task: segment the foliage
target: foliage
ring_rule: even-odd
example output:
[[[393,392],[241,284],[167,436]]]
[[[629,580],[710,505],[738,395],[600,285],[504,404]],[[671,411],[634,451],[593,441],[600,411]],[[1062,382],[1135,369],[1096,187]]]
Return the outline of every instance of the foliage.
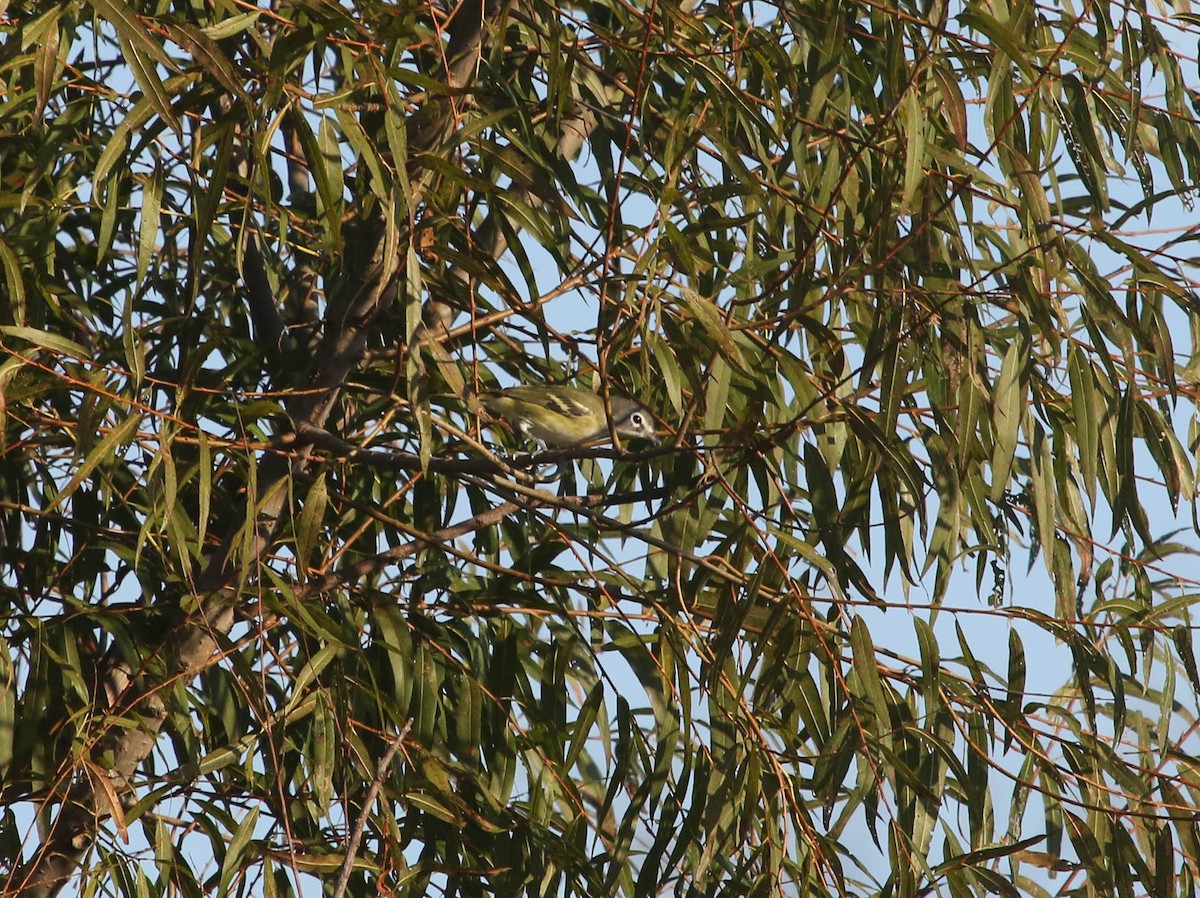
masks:
[[[380,3],[64,0],[6,7],[0,51],[0,422],[0,665],[0,769],[5,895],[79,892],[285,895],[323,886],[360,895],[645,895],[1192,894],[1199,856],[1192,630],[1195,529],[1166,534],[1168,511],[1194,513],[1197,309],[1189,231],[1172,220],[1200,177],[1196,71],[1172,48],[1195,45],[1195,18],[1164,19],[1143,5],[871,4]],[[472,394],[516,382],[564,382],[637,397],[659,413],[669,445],[574,449],[530,460],[498,425],[481,431]]]

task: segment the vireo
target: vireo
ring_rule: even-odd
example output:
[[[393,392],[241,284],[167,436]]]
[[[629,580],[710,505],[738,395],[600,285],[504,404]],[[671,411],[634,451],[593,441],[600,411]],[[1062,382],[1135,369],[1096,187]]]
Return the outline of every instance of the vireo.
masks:
[[[548,447],[561,448],[572,447],[607,438],[610,432],[603,397],[586,390],[557,385],[520,386],[501,391],[478,394],[479,404],[490,414],[504,421],[526,436],[539,441]],[[647,440],[657,445],[658,439],[650,413],[641,405],[627,398],[615,395],[610,398],[613,426],[621,437]]]

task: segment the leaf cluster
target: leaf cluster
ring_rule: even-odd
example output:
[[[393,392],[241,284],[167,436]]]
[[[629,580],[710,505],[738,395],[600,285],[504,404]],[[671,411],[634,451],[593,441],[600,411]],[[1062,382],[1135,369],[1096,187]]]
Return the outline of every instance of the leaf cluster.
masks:
[[[70,880],[82,891],[295,894],[325,881],[332,892],[471,895],[1048,895],[1060,875],[1074,894],[1190,894],[1197,874],[1193,648],[1197,308],[1188,228],[1151,232],[1191,205],[1200,145],[1193,72],[1177,48],[1198,22],[1178,15],[1169,29],[1141,4],[1093,4],[1084,12],[1016,4],[654,4],[521,2],[274,4],[61,0],[6,9],[0,28],[0,640],[0,852],[6,894],[51,895]],[[561,383],[639,398],[669,433],[663,447],[580,448],[529,458],[498,423],[479,420],[474,393],[518,383]]]

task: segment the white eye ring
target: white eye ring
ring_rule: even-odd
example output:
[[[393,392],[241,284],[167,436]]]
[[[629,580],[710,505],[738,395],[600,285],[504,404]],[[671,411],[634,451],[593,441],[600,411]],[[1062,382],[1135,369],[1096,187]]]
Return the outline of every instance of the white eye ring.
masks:
[[[640,426],[644,423],[642,415],[639,413],[634,413],[630,418],[631,422],[636,425]]]

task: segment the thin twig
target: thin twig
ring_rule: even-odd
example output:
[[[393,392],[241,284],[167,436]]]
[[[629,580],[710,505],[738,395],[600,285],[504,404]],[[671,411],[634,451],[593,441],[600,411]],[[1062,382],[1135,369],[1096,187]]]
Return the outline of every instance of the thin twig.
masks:
[[[413,725],[411,717],[399,731],[378,763],[375,775],[365,796],[361,812],[350,834],[346,849],[346,856],[332,898],[344,898],[345,893],[369,814],[380,789],[384,778],[395,755]]]

